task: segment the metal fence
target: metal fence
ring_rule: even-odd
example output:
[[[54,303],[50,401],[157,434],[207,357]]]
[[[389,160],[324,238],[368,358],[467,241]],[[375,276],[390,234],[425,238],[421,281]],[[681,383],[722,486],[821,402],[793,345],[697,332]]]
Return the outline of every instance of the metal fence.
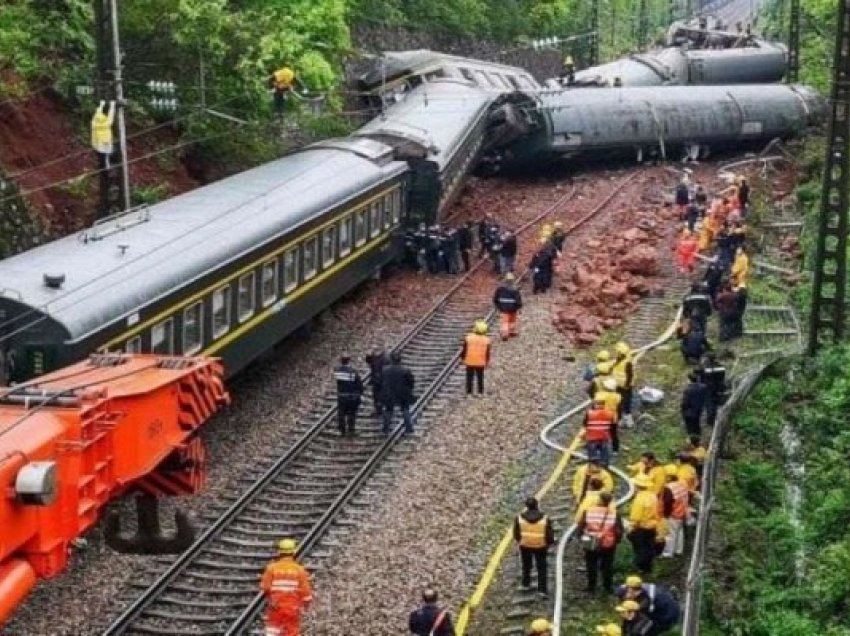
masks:
[[[715,488],[719,470],[720,454],[731,428],[732,417],[758,383],[767,375],[778,362],[785,360],[789,356],[777,354],[773,359],[738,377],[726,403],[719,411],[713,430],[704,467],[701,488],[701,500],[691,558],[686,579],[682,636],[697,636],[700,632],[700,619],[707,569],[705,565],[705,558],[710,537],[710,523],[715,501]]]

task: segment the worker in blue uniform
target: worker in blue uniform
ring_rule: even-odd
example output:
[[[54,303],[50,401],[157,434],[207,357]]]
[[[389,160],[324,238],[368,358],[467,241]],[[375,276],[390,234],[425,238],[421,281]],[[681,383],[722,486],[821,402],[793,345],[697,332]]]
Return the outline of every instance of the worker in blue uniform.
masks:
[[[340,365],[333,371],[337,386],[338,425],[341,436],[354,436],[355,432],[356,416],[360,405],[363,392],[363,382],[358,372],[351,364],[351,358],[345,354],[340,360]]]

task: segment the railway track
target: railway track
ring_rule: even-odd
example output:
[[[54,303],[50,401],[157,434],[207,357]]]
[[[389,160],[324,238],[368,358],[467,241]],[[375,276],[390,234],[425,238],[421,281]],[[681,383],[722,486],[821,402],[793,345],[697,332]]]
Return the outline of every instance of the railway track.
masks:
[[[105,634],[215,635],[251,632],[263,607],[263,597],[256,592],[260,572],[274,555],[274,543],[282,536],[296,537],[300,544],[299,556],[311,565],[310,557],[335,523],[346,524],[341,514],[390,455],[404,435],[399,421],[388,438],[380,433],[380,422],[360,417],[357,438],[341,438],[336,432],[336,395],[329,391],[312,411],[304,434],[282,455],[259,460],[256,468],[241,480],[242,491],[226,494],[210,523],[191,548],[158,572],[137,598],[105,629]],[[410,331],[396,347],[416,377],[419,397],[412,411],[417,421],[417,436],[442,407],[438,395],[446,391],[458,361],[460,340],[474,320],[485,315],[492,319],[490,291],[494,281],[483,270],[486,261],[478,261],[473,270],[459,280]],[[579,189],[575,187],[535,218],[516,230],[523,233],[571,201]],[[626,178],[606,199],[567,229],[570,234],[595,217],[621,187],[634,178],[634,174]]]

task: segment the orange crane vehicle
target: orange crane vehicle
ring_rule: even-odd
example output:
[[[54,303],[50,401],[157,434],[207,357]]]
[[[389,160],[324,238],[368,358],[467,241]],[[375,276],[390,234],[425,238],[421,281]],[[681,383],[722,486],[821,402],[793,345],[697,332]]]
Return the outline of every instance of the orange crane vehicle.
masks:
[[[197,434],[201,426],[230,398],[223,384],[223,367],[218,360],[196,357],[173,357],[137,354],[102,354],[20,385],[0,390],[0,628],[39,580],[55,576],[65,569],[73,542],[96,523],[105,506],[117,496],[137,492],[138,531],[134,537],[121,536],[118,516],[109,517],[105,533],[110,544],[120,550],[148,553],[161,553],[185,549],[195,536],[185,515],[177,514],[177,535],[165,538],[160,532],[156,505],[159,497],[196,493],[205,479],[205,450]]]

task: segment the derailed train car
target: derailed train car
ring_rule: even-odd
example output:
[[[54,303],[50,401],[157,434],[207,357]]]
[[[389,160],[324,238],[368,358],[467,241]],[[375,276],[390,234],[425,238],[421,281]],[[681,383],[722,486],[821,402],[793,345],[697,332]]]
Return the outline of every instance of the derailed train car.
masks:
[[[669,47],[656,52],[637,54],[608,63],[575,72],[575,87],[601,87],[619,85],[627,87],[671,85],[710,85],[752,83],[768,83],[781,81],[787,69],[787,50],[783,45],[757,40],[751,46],[718,50],[708,49],[690,49],[686,47]]]
[[[804,86],[768,85],[741,85],[709,87],[671,87],[565,90],[548,92],[528,97],[527,109],[537,115],[535,131],[520,141],[505,148],[505,157],[522,161],[537,160],[546,155],[563,156],[633,154],[639,161],[649,153],[672,159],[705,157],[710,150],[796,136],[823,120],[826,104],[814,90]]]

